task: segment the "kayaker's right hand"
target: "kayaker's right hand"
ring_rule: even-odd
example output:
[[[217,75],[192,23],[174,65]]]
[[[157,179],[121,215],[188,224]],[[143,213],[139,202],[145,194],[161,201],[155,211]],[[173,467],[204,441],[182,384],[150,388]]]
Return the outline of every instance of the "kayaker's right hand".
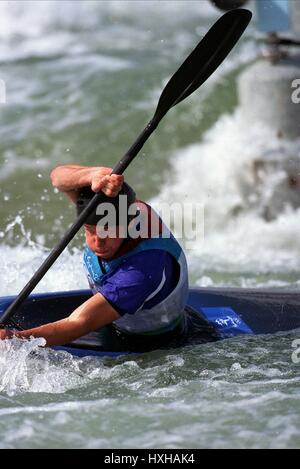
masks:
[[[92,173],[91,182],[91,189],[95,192],[100,192],[101,190],[109,197],[116,197],[120,191],[122,187],[124,180],[124,176],[120,175],[111,174],[112,168],[101,167],[93,169]]]
[[[7,329],[0,329],[0,340],[10,339],[14,336],[13,335],[12,331],[11,331]]]

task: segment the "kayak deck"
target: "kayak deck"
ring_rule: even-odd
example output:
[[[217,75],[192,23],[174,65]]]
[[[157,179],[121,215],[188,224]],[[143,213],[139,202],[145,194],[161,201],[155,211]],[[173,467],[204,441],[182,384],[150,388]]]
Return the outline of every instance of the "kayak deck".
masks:
[[[189,294],[188,305],[208,321],[221,338],[230,337],[241,334],[260,334],[275,333],[281,331],[287,331],[300,328],[300,292],[296,291],[277,289],[259,289],[191,288]],[[31,328],[62,319],[68,316],[75,309],[92,295],[91,290],[78,290],[74,291],[34,294],[27,299],[16,314],[13,319],[25,329]],[[94,355],[98,356],[117,355],[124,354],[124,352],[99,351],[91,334],[65,347],[57,347],[78,356]],[[0,297],[0,317],[15,297]]]

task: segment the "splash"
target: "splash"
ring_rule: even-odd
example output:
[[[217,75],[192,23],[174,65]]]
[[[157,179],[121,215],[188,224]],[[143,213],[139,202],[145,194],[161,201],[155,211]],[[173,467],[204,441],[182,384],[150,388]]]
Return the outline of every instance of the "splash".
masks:
[[[16,294],[20,291],[40,266],[43,261],[48,255],[49,251],[44,248],[36,248],[17,246],[19,247],[10,247],[4,245],[0,247],[1,256],[3,260],[0,277],[1,282],[0,289],[0,296]],[[35,289],[35,292],[66,290],[80,289],[88,288],[88,286],[82,263],[82,252],[77,249],[71,250],[65,250]]]
[[[44,339],[35,339],[28,341],[21,340],[15,338],[8,340],[0,341],[0,392],[5,392],[10,395],[13,395],[16,391],[21,392],[29,389],[31,385],[31,380],[29,371],[30,367],[28,360],[32,352],[38,350],[38,346],[42,346],[46,343]]]
[[[0,341],[0,392],[10,396],[26,393],[47,393],[54,394],[63,393],[70,389],[78,388],[86,384],[90,379],[81,368],[82,362],[74,358],[70,354],[63,352],[57,352],[47,348],[42,348],[45,344],[45,339],[41,338],[33,338],[30,340],[25,340],[14,338],[10,340]]]

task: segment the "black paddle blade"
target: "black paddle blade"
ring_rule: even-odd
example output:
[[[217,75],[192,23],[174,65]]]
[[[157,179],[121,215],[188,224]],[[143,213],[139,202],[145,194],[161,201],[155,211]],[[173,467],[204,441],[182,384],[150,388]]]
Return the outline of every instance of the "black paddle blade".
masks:
[[[169,109],[183,100],[191,94],[209,78],[228,55],[240,38],[248,25],[252,17],[252,13],[244,8],[230,11],[222,16],[211,28],[205,36],[196,47],[169,81],[165,87],[162,93],[155,113],[154,120],[159,120],[167,113]]]

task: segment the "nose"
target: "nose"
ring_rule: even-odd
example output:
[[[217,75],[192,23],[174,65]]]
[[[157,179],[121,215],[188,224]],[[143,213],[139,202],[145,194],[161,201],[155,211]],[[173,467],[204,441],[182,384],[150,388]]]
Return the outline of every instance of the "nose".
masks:
[[[99,236],[95,236],[95,243],[96,247],[100,248],[105,246],[106,240],[106,238],[100,238]]]

